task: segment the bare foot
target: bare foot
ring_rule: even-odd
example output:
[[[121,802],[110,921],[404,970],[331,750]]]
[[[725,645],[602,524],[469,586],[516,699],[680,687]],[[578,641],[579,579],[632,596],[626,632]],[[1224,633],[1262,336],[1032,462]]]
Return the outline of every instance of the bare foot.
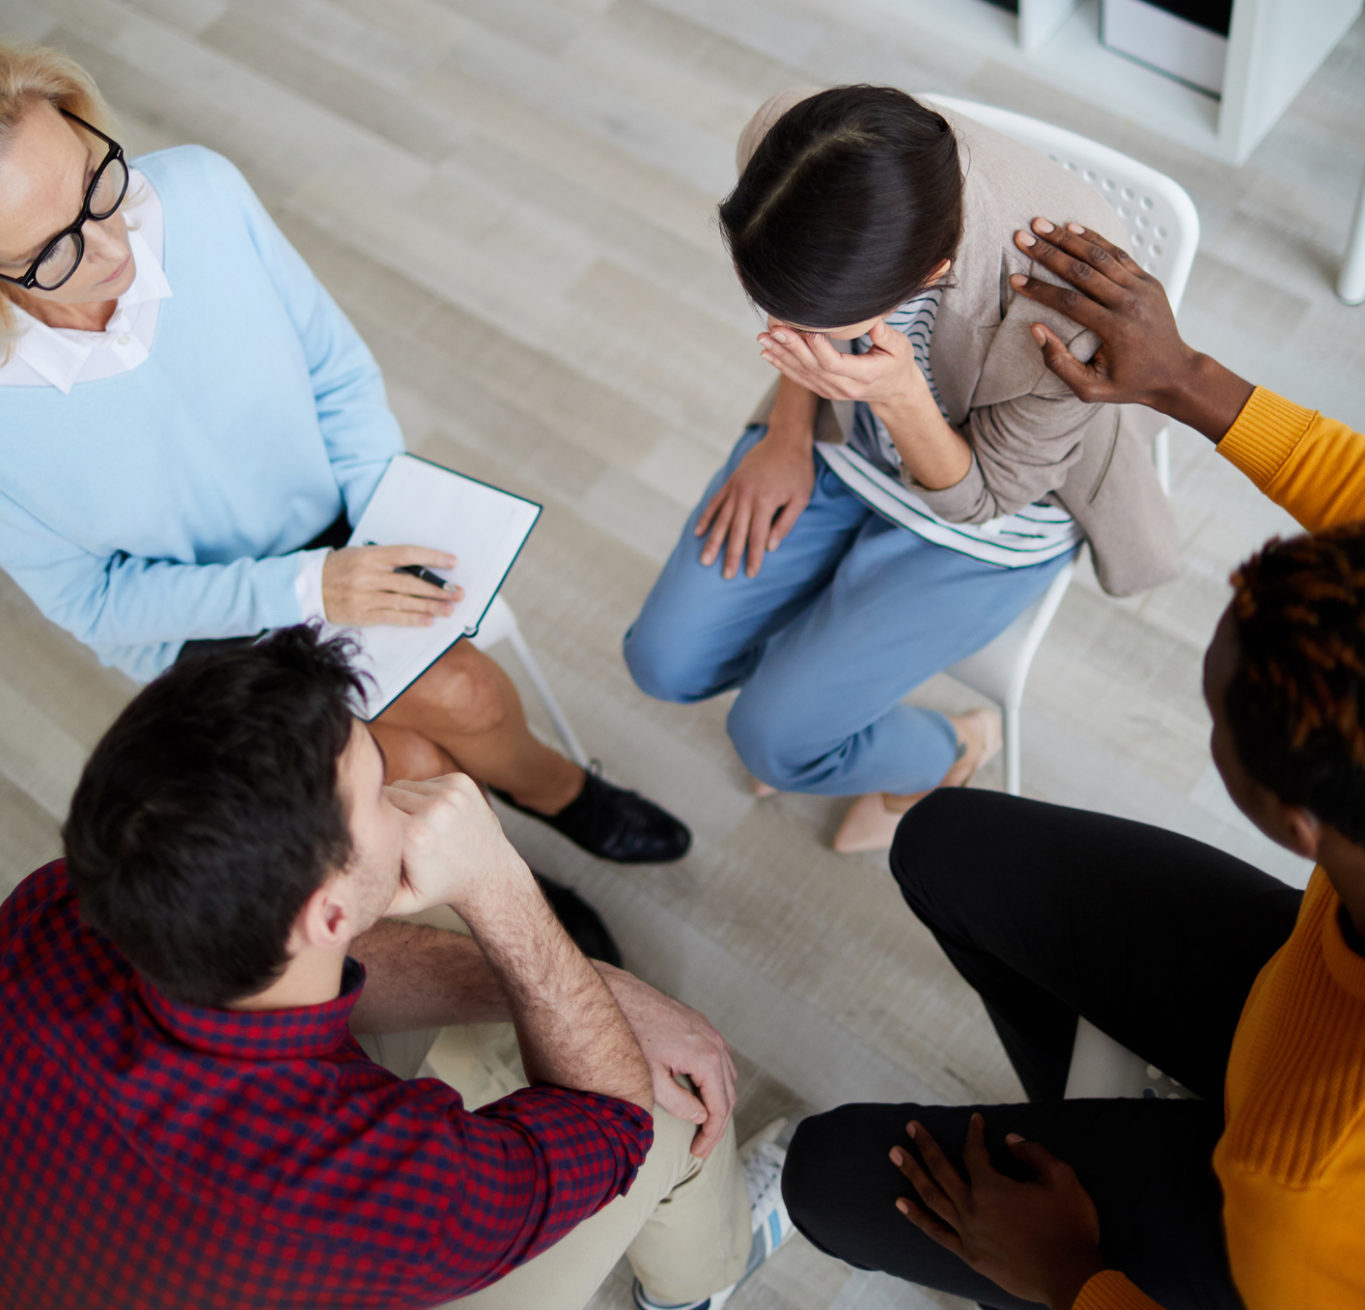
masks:
[[[778,789],[762,781],[755,777],[751,777],[750,780],[752,792],[755,797],[760,799],[770,797],[779,794]]]
[[[833,840],[833,848],[840,854],[889,849],[902,815],[929,792],[904,795],[876,792],[857,797],[846,813]],[[959,755],[937,786],[942,787],[964,786],[977,770],[1000,751],[1002,743],[1002,723],[999,713],[992,709],[976,709],[949,718],[957,735]]]

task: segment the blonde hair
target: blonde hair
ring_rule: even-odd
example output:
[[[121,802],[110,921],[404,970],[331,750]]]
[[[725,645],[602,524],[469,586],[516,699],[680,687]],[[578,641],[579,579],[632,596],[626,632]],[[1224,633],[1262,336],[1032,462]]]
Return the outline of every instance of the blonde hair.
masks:
[[[100,130],[109,132],[112,125],[110,113],[92,78],[81,66],[56,49],[39,46],[8,45],[0,42],[0,153],[4,148],[6,139],[28,110],[39,101],[45,100],[56,108],[74,114]],[[12,305],[20,290],[9,283],[0,283],[0,364],[11,354],[17,333]]]

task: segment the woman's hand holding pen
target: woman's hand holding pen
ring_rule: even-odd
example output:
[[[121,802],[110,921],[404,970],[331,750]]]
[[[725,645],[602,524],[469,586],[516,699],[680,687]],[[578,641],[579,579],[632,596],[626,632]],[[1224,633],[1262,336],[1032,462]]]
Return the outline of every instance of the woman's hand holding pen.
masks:
[[[323,565],[322,588],[325,618],[331,623],[347,626],[390,624],[402,626],[428,626],[438,617],[448,616],[464,592],[454,584],[429,581],[406,570],[415,568],[448,569],[454,567],[456,558],[448,553],[417,546],[355,546],[329,552]]]

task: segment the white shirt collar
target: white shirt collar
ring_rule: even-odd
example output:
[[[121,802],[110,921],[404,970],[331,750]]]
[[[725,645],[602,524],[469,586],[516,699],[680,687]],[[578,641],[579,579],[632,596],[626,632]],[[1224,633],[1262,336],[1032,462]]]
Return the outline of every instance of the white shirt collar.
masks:
[[[127,207],[129,243],[135,266],[134,281],[118,300],[115,312],[102,332],[50,327],[15,305],[16,324],[22,330],[10,359],[0,369],[0,383],[46,382],[67,394],[77,382],[129,371],[147,358],[160,301],[173,295],[159,257],[164,245],[161,201],[145,177],[134,169],[129,180],[136,202]]]

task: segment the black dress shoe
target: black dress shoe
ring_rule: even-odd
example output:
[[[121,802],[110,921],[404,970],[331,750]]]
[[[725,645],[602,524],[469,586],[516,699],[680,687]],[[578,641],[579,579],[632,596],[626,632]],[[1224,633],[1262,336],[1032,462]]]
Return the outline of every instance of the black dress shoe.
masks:
[[[691,835],[687,827],[659,806],[630,790],[622,789],[602,779],[595,764],[587,769],[584,787],[577,797],[555,815],[544,815],[516,803],[505,791],[490,789],[504,803],[545,822],[585,850],[601,858],[620,863],[663,863],[680,859],[690,849]]]
[[[534,877],[546,899],[570,937],[587,958],[600,960],[618,968],[622,963],[622,956],[614,939],[597,912],[576,891],[537,872]]]

